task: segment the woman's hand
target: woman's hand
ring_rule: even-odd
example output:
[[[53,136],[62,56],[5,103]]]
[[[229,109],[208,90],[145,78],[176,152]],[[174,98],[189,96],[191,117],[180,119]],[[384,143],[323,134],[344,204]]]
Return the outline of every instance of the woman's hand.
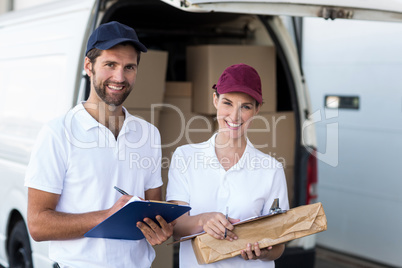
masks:
[[[221,213],[215,212],[211,212],[209,213],[203,213],[200,219],[200,224],[205,232],[217,239],[226,239],[231,241],[237,238],[236,234],[232,232],[234,228],[233,224],[241,220],[237,219],[230,218],[226,219],[225,215]],[[226,231],[226,237],[224,236]]]
[[[275,260],[279,258],[282,254],[284,250],[284,244],[274,245],[276,246],[270,246],[266,248],[262,249],[261,250],[257,241],[252,247],[252,243],[248,243],[246,249],[245,249],[241,251],[241,255],[244,260],[254,260],[258,259],[269,260]]]

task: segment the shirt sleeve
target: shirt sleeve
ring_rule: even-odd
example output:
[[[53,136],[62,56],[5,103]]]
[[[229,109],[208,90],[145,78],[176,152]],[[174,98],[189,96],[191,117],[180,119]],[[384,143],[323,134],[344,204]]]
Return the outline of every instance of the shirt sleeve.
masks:
[[[25,186],[57,194],[61,194],[66,171],[67,153],[66,149],[62,142],[60,137],[58,137],[55,131],[47,125],[45,125],[40,132],[37,139],[31,154],[31,157],[26,171],[25,180]]]
[[[272,179],[272,184],[270,194],[268,199],[264,206],[263,213],[263,215],[268,214],[272,204],[275,199],[275,198],[279,198],[279,207],[283,210],[288,210],[289,208],[288,194],[287,189],[287,185],[284,170],[282,166],[276,168],[274,175]]]
[[[183,152],[179,146],[175,151],[172,158],[168,174],[168,182],[166,196],[166,201],[180,201],[185,202],[189,204],[190,200],[189,187],[186,174],[186,170],[183,160],[184,162],[185,156],[184,158]]]

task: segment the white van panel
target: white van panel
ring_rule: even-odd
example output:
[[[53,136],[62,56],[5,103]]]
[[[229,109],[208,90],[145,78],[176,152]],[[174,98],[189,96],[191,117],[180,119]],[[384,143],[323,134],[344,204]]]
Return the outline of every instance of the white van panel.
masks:
[[[335,166],[323,161],[319,161],[319,199],[323,203],[328,221],[328,230],[318,235],[318,243],[323,246],[343,252],[352,254],[386,264],[400,267],[402,260],[402,245],[400,241],[402,234],[402,214],[398,211],[402,204],[402,182],[401,178],[402,170],[400,153],[402,149],[402,49],[402,24],[354,21],[327,21],[315,19],[304,19],[304,69],[311,91],[313,111],[320,111],[323,117],[322,121],[317,123],[318,151],[325,153],[326,148],[333,142],[339,142],[338,154],[330,157],[340,160]],[[341,109],[337,110],[323,109],[325,95],[351,95],[360,97],[360,106],[358,110]],[[337,140],[328,140],[328,133],[336,133]],[[332,123],[338,126],[327,130],[327,126]]]
[[[0,206],[0,215],[9,215],[11,211],[16,210],[20,211],[23,215],[22,215],[25,219],[26,217],[27,206],[26,189],[20,184],[21,180],[17,179],[10,179],[11,178],[24,177],[26,167],[22,165],[13,163],[6,161],[0,160],[0,165],[1,175],[0,179],[1,183],[0,192],[1,199]],[[7,228],[9,217],[0,217],[0,264],[5,265],[7,262],[6,246],[7,232]],[[6,181],[7,177],[9,180]]]
[[[57,1],[59,0],[11,0],[7,0],[5,1],[13,2],[13,10],[18,10],[31,7],[37,5],[39,5],[51,2]]]
[[[0,202],[0,265],[8,266],[6,247],[7,230],[12,209],[18,211],[26,223],[27,197],[27,190],[24,186],[24,179],[25,167],[29,160],[30,153],[38,132],[44,123],[55,117],[63,114],[75,104],[81,77],[86,41],[90,30],[95,0],[76,0],[72,1],[60,1],[50,4],[8,13],[0,17],[0,95],[4,101],[0,106],[0,196],[7,202]],[[52,267],[52,263],[46,255],[48,243],[37,243],[31,240],[34,267]]]
[[[74,98],[83,58],[83,47],[88,29],[82,25],[87,25],[94,0],[87,0],[84,5],[81,1],[55,5],[59,8],[50,12],[47,5],[45,10],[33,9],[34,13],[29,16],[29,10],[24,10],[24,16],[20,17],[18,13],[8,21],[4,19],[0,19],[0,73],[0,93],[7,102],[3,102],[0,108],[0,157],[24,163],[28,161],[30,149],[38,131],[44,122],[64,113],[74,105]],[[17,151],[8,147],[9,144],[15,144],[16,142],[20,145]]]

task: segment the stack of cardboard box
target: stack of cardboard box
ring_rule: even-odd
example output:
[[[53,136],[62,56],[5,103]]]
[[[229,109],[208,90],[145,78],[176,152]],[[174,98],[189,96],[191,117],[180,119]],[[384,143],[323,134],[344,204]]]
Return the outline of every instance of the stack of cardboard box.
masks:
[[[167,82],[165,92],[164,107],[162,111],[160,129],[163,131],[162,142],[166,147],[162,150],[165,157],[170,157],[176,147],[186,144],[199,143],[207,140],[212,136],[214,125],[212,116],[207,116],[192,112],[192,82]]]
[[[234,64],[244,63],[249,65],[256,69],[261,78],[264,104],[261,108],[261,112],[276,112],[276,59],[274,47],[270,46],[223,45],[201,45],[199,46],[191,46],[187,47],[187,80],[193,82],[193,111],[198,113],[212,115],[217,113],[212,101],[212,95],[213,91],[212,86],[217,83],[220,76],[226,68]]]
[[[193,83],[192,107],[194,112],[211,116],[216,115],[216,110],[213,105],[212,98],[213,91],[212,86],[217,83],[219,77],[226,68],[233,64],[244,63],[254,67],[260,75],[262,86],[263,104],[258,115],[251,124],[247,135],[251,142],[261,151],[272,156],[282,163],[285,169],[285,173],[287,177],[289,197],[291,203],[293,196],[293,172],[295,145],[295,124],[293,112],[277,112],[276,106],[277,98],[276,93],[277,89],[276,82],[276,54],[274,46],[238,45],[201,45],[187,47],[187,79]]]
[[[282,164],[284,168],[287,182],[289,201],[291,205],[293,201],[293,194],[294,180],[293,176],[294,172],[295,144],[296,137],[295,136],[295,121],[293,112],[277,112],[265,113],[263,112],[256,116],[253,120],[247,132],[248,137],[255,147],[263,152],[272,156]]]
[[[166,76],[168,53],[164,51],[148,50],[148,53],[142,53],[140,63],[138,67],[137,77],[133,91],[127,98],[124,105],[131,114],[141,118],[151,123],[156,126],[158,126],[159,122],[160,111],[161,109],[159,104],[163,103],[164,92]]]
[[[276,54],[273,46],[223,45],[187,46],[187,82],[166,82],[167,53],[159,51],[150,51],[142,56],[136,84],[133,92],[126,101],[125,105],[132,114],[143,118],[158,127],[161,134],[162,148],[162,177],[164,184],[162,190],[164,199],[168,180],[168,170],[172,154],[178,146],[206,141],[217,131],[216,110],[213,104],[213,91],[212,86],[216,83],[224,69],[233,64],[244,63],[254,67],[261,77],[264,104],[250,126],[247,135],[256,148],[272,156],[283,164],[288,183],[289,201],[292,202],[293,196],[293,172],[295,145],[295,120],[293,112],[277,112],[276,105]],[[152,267],[172,267],[173,247],[155,247],[158,255]]]
[[[159,129],[161,133],[162,147],[162,177],[166,186],[167,182],[167,174],[171,157],[176,148],[182,145],[198,143],[208,140],[212,135],[214,131],[214,120],[213,116],[207,116],[192,112],[192,82],[166,82],[164,105],[161,111]],[[163,190],[163,195],[165,192],[165,187]]]
[[[241,45],[201,45],[187,47],[187,82],[166,82],[167,52],[151,50],[140,56],[142,57],[134,90],[125,103],[125,107],[133,114],[143,118],[158,127],[161,134],[162,146],[162,177],[164,182],[163,197],[165,196],[168,169],[173,152],[177,147],[185,144],[198,143],[208,140],[217,129],[216,118],[216,110],[213,104],[213,91],[212,86],[216,83],[224,69],[233,64],[244,63],[254,67],[261,77],[264,104],[262,106],[258,115],[250,125],[247,135],[254,146],[263,152],[271,155],[283,164],[287,178],[290,202],[292,200],[294,155],[295,149],[295,121],[293,112],[276,112],[276,57],[275,48],[271,46]]]

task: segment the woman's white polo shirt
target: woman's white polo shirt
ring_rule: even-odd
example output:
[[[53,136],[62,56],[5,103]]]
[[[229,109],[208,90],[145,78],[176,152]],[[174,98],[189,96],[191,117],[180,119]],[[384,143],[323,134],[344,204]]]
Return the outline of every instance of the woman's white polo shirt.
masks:
[[[229,206],[229,217],[238,219],[242,219],[267,214],[274,199],[279,197],[281,209],[289,209],[286,181],[282,165],[272,157],[259,151],[248,141],[245,151],[237,163],[227,171],[220,165],[215,152],[215,134],[208,141],[198,144],[185,145],[177,148],[173,155],[169,173],[169,179],[166,200],[173,200],[186,202],[191,206],[190,215],[196,215],[207,212],[220,212],[224,214]],[[274,262],[266,262],[258,260],[244,261],[240,256],[207,265],[210,267],[274,267]],[[190,241],[185,241],[180,244],[180,267],[204,267],[198,265]]]

